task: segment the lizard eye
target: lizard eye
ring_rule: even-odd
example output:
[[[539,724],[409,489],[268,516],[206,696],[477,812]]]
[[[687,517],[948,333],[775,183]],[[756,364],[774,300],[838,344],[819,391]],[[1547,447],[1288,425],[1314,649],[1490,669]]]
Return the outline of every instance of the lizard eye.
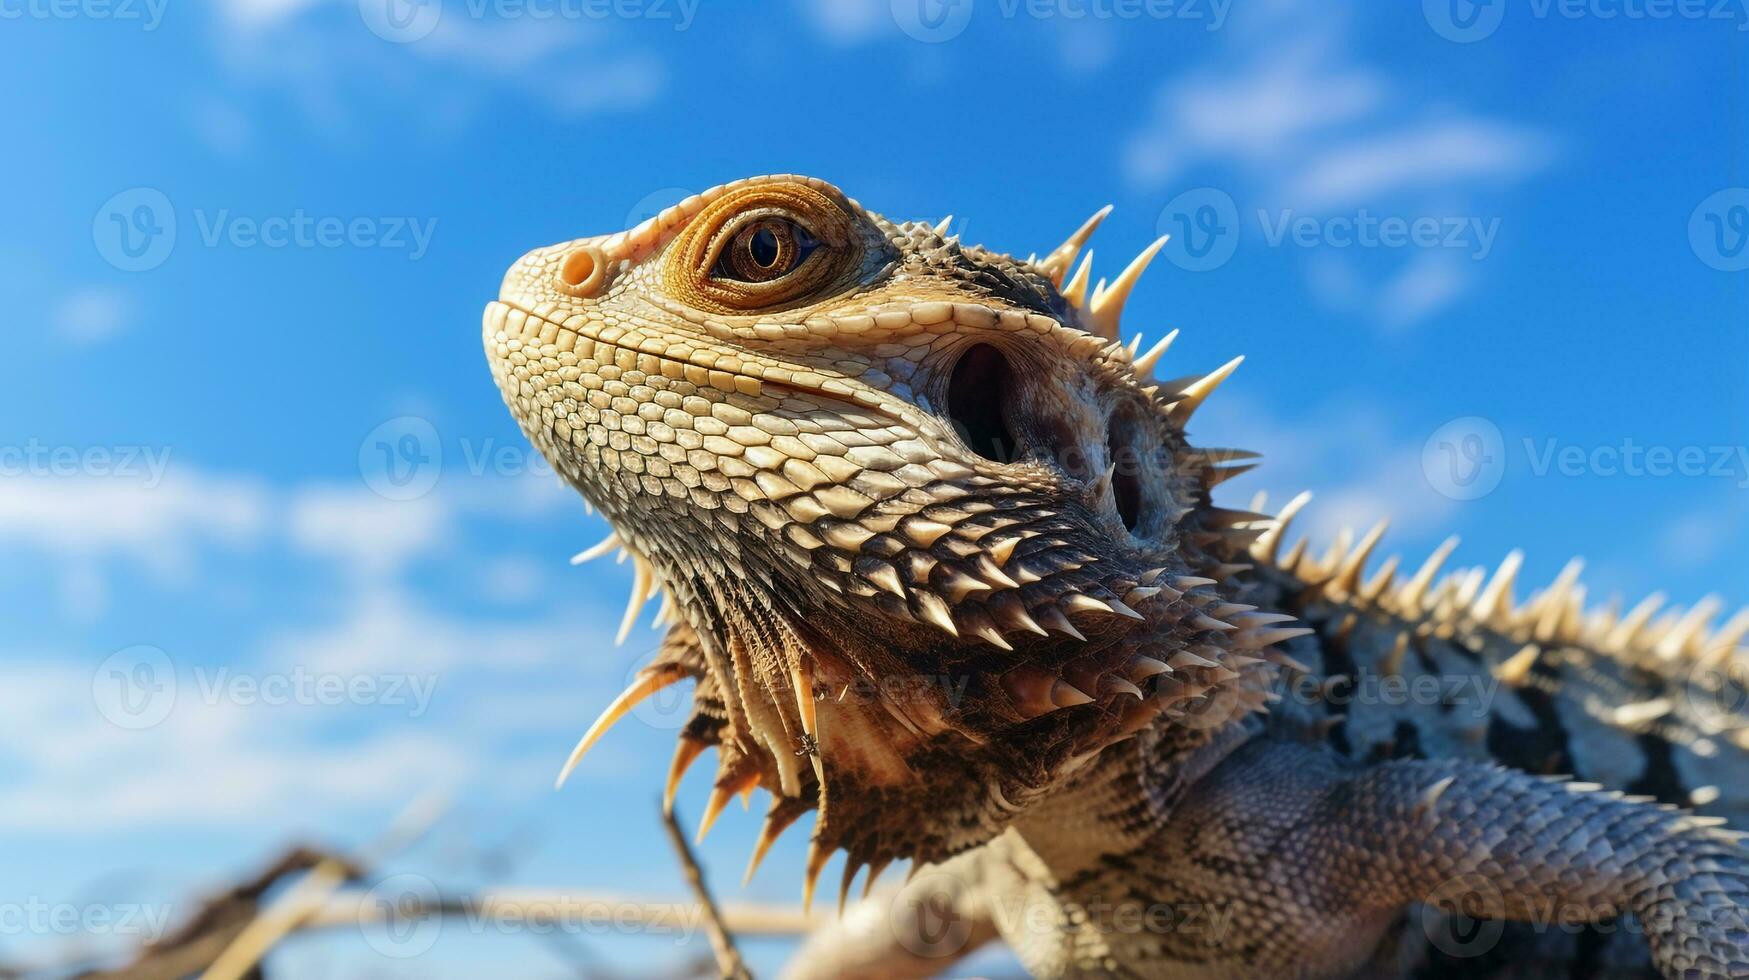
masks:
[[[664,275],[670,293],[697,309],[726,314],[752,314],[786,309],[814,301],[844,287],[858,268],[862,250],[854,215],[843,201],[807,183],[773,182],[751,185],[721,196],[692,218],[670,248]]]
[[[716,278],[748,283],[769,282],[793,271],[803,263],[820,244],[806,228],[784,217],[760,217],[742,224],[720,253],[713,274]]]

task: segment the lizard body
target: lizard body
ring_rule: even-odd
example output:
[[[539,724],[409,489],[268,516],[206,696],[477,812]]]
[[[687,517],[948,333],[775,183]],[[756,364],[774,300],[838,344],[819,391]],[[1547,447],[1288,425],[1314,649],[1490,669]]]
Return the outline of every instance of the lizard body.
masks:
[[[679,739],[668,791],[706,747],[718,752],[705,829],[732,797],[764,787],[775,801],[752,863],[799,816],[816,809],[804,895],[836,849],[848,852],[841,889],[901,858],[926,867],[896,895],[868,899],[797,957],[795,975],[927,975],[996,934],[1039,976],[1115,973],[1161,977],[1495,975],[1556,963],[1571,975],[1749,976],[1749,862],[1728,829],[1749,819],[1740,650],[1749,614],[1713,631],[1709,605],[1655,619],[1655,609],[1587,611],[1575,568],[1524,605],[1512,596],[1515,559],[1490,579],[1476,569],[1440,574],[1446,549],[1413,575],[1366,568],[1383,528],[1317,556],[1281,540],[1298,500],[1275,517],[1215,505],[1213,488],[1251,467],[1251,453],[1192,446],[1185,425],[1236,365],[1168,382],[1151,377],[1171,338],[1147,351],[1117,342],[1120,309],[1159,242],[1108,284],[1074,262],[1104,211],[1049,254],[1024,261],[960,242],[939,225],[887,222],[821,180],[773,175],[715,187],[628,231],[535,249],[512,266],[484,319],[484,341],[494,377],[524,433],[616,528],[603,548],[629,551],[637,573],[627,622],[659,590],[670,631],[654,661],[583,737],[566,770],[635,702],[671,682],[695,681],[693,716]],[[1459,910],[1501,929],[1482,949],[1439,923]],[[944,912],[959,928],[926,937],[918,920]],[[1600,931],[1626,914],[1643,929]]]

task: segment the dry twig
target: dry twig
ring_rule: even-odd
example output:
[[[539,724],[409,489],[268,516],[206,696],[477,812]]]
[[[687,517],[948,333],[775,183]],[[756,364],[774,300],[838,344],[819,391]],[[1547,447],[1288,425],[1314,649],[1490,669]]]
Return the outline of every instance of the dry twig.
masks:
[[[742,960],[731,935],[725,928],[717,906],[704,881],[702,872],[696,861],[672,811],[664,807],[661,811],[666,831],[681,862],[684,873],[703,911],[703,922],[716,957],[720,973],[727,980],[751,980],[751,976]]]

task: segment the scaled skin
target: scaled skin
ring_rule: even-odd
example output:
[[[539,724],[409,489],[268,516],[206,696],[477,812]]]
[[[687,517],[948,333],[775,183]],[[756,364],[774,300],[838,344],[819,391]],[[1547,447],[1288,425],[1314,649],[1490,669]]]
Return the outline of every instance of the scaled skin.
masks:
[[[695,681],[695,710],[678,746],[669,789],[706,746],[718,749],[707,827],[733,795],[764,787],[775,800],[758,853],[803,812],[817,809],[805,892],[834,850],[847,851],[845,880],[899,858],[940,864],[895,899],[866,902],[794,964],[797,975],[926,975],[998,932],[1034,973],[1217,977],[1412,973],[1451,951],[1402,937],[1405,911],[1418,901],[1500,918],[1596,921],[1632,911],[1647,925],[1624,959],[1647,952],[1668,976],[1749,976],[1745,856],[1714,822],[1482,764],[1496,756],[1540,772],[1586,772],[1580,757],[1644,761],[1637,775],[1669,803],[1742,807],[1742,779],[1703,792],[1708,765],[1742,775],[1744,745],[1717,737],[1704,765],[1683,746],[1728,728],[1706,702],[1678,696],[1591,727],[1560,714],[1575,692],[1689,693],[1697,665],[1734,664],[1748,616],[1710,633],[1700,616],[1657,623],[1586,614],[1570,580],[1517,609],[1507,573],[1486,586],[1472,574],[1361,577],[1377,536],[1317,559],[1280,550],[1280,529],[1258,514],[1214,506],[1211,488],[1249,467],[1250,453],[1192,447],[1184,426],[1233,367],[1165,383],[1150,377],[1161,352],[1116,343],[1120,310],[1153,248],[1107,285],[1072,263],[1103,212],[1045,258],[1023,261],[963,244],[926,223],[890,224],[820,180],[780,175],[714,187],[631,231],[535,249],[512,266],[483,323],[488,362],[514,416],[559,472],[607,515],[638,571],[631,611],[659,590],[670,632],[655,661],[585,737],[571,763],[636,699],[683,678]],[[1455,711],[1448,691],[1418,702],[1352,696],[1366,669],[1385,677],[1506,681],[1507,692]],[[944,907],[966,927],[923,943],[911,918]],[[1546,929],[1495,944],[1561,959]],[[1543,746],[1554,758],[1514,759],[1510,747]],[[1266,702],[1289,698],[1265,725]]]

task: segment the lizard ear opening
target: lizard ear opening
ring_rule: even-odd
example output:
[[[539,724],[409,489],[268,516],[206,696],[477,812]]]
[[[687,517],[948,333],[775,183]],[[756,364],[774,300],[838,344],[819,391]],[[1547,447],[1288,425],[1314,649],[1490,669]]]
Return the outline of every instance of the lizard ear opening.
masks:
[[[1124,526],[1133,533],[1140,532],[1144,507],[1141,467],[1143,460],[1135,445],[1133,434],[1135,419],[1129,412],[1120,412],[1113,415],[1108,422],[1107,437],[1108,454],[1112,467],[1111,485],[1115,507]]]
[[[999,350],[987,344],[977,344],[965,352],[956,363],[948,385],[947,408],[949,418],[967,447],[980,455],[998,462],[1012,462],[1017,456],[1017,442],[1004,413],[1012,394],[1012,372],[1007,359]]]

